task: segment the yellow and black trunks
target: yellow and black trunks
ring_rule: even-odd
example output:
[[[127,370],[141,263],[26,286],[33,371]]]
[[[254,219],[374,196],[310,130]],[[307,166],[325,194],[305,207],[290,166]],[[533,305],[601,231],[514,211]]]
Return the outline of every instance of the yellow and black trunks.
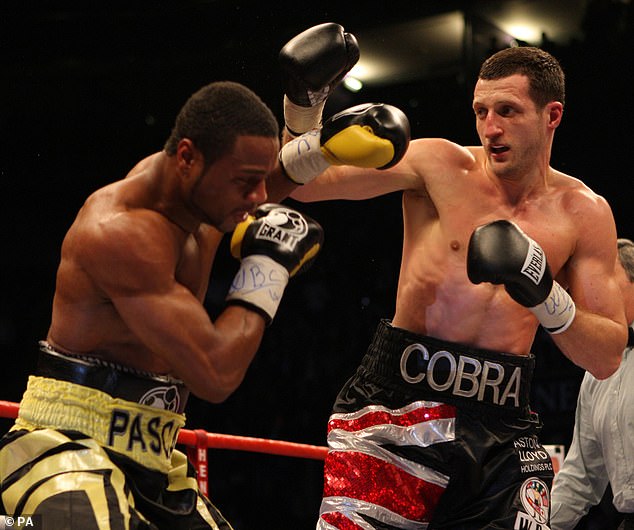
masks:
[[[179,450],[172,451],[169,471],[165,473],[147,468],[118,453],[105,449],[94,439],[74,430],[56,430],[48,428],[28,430],[18,428],[11,431],[0,440],[0,510],[15,517],[30,514],[38,515],[44,529],[85,530],[198,529],[231,530],[230,526],[210,501],[199,492],[194,472],[185,455]]]
[[[179,431],[185,422],[185,415],[162,408],[165,401],[151,401],[155,406],[126,400],[96,388],[41,375],[30,376],[15,425],[0,441],[0,509],[9,514],[40,514],[45,528],[93,530],[172,529],[206,529],[225,530],[231,528],[215,507],[198,490],[195,473],[184,454],[175,448]],[[146,382],[142,377],[137,388],[133,383],[139,376],[128,374],[118,380],[126,385],[111,384],[110,390],[117,393],[144,391]],[[89,369],[79,366],[79,375],[73,376],[89,383],[96,383]],[[64,368],[71,379],[72,368],[81,364],[73,361]],[[56,363],[68,364],[63,357],[52,357]],[[115,368],[109,367],[100,374],[113,373]],[[157,389],[156,380],[149,385]],[[63,372],[58,365],[56,375]]]
[[[115,398],[99,390],[64,381],[36,376],[30,376],[20,407],[19,415],[11,430],[21,429],[31,431],[44,428],[79,432],[93,439],[101,446],[125,456],[148,468],[166,472],[170,469],[172,452],[176,444],[179,431],[185,423],[185,415]]]
[[[55,350],[43,340],[40,344],[40,353],[38,359],[36,375],[62,381],[66,381],[99,390],[113,397],[178,413],[184,413],[189,393],[183,382],[168,375],[163,375],[140,371],[123,366],[95,357],[65,354]]]

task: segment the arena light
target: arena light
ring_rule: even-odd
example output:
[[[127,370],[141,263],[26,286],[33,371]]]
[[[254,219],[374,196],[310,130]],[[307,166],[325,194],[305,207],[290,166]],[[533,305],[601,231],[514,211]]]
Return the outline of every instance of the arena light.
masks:
[[[541,30],[536,26],[529,24],[520,24],[516,23],[514,24],[510,24],[504,29],[506,33],[519,40],[530,43],[535,44],[539,43],[541,39]]]
[[[586,0],[570,0],[555,2],[551,0],[516,0],[512,2],[483,3],[479,8],[479,16],[491,22],[504,32],[513,37],[533,45],[539,45],[545,34],[549,40],[564,44],[575,38],[582,37],[582,23],[585,10]]]
[[[444,12],[355,32],[361,49],[361,57],[349,76],[363,83],[363,89],[439,76],[462,75],[465,62],[465,39],[470,38],[473,27],[466,27],[469,19],[461,9]],[[504,42],[510,41],[510,45],[518,45],[515,40],[534,45],[540,45],[544,38],[557,43],[565,43],[572,39],[582,36],[581,28],[586,0],[563,0],[556,2],[549,0],[510,0],[506,2],[475,2],[469,12],[478,19],[487,23],[504,34]]]
[[[382,70],[382,65],[376,59],[367,57],[362,57],[359,61],[350,71],[344,79],[344,85],[348,79],[355,80],[350,82],[354,88],[355,85],[355,81],[359,82],[362,86],[365,81],[375,78],[375,76],[379,75]]]
[[[362,81],[355,77],[348,75],[343,79],[343,85],[350,91],[354,93],[359,92],[363,87]]]
[[[464,38],[464,14],[460,11],[449,12],[410,20],[359,32],[357,36],[361,50],[361,57],[349,75],[358,80],[365,86],[376,86],[409,81],[430,75],[437,75],[439,71],[449,69],[457,70],[462,64],[461,57]]]

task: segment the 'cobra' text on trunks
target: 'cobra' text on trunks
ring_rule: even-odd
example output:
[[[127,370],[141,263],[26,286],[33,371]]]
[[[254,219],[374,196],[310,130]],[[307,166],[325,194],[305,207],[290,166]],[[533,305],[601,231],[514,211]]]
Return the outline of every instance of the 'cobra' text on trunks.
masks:
[[[442,350],[435,351],[431,356],[426,346],[418,343],[408,345],[403,351],[400,360],[400,372],[403,380],[410,384],[426,387],[432,391],[450,394],[457,397],[469,398],[482,402],[502,406],[510,405],[516,407],[520,405],[521,370],[519,366],[512,367],[491,361],[478,359],[465,355]]]

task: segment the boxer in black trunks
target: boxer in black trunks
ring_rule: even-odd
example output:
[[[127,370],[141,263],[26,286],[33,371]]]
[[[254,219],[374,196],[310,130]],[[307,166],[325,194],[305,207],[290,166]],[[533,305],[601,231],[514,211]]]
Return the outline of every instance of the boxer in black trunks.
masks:
[[[295,181],[310,181],[292,193],[292,198],[306,202],[339,199],[366,199],[397,191],[403,191],[403,250],[395,313],[390,321],[381,324],[362,364],[337,397],[329,428],[330,453],[326,461],[324,497],[318,525],[319,529],[547,529],[552,468],[536,436],[540,423],[527,405],[532,343],[538,326],[546,328],[562,353],[600,379],[615,372],[628,335],[623,306],[614,274],[616,231],[610,205],[582,182],[549,166],[554,133],[562,120],[565,96],[563,72],[555,57],[535,47],[502,49],[483,63],[473,94],[473,110],[481,146],[464,147],[441,138],[413,139],[403,160],[384,171],[340,166],[325,167],[317,178],[299,162],[286,168]],[[297,90],[300,75],[310,82],[310,65],[321,62],[309,52],[313,27],[291,40],[281,51],[282,68],[292,71],[284,102],[288,137],[300,135],[319,123],[321,107]],[[516,368],[522,373],[516,388],[505,381]]]
[[[539,420],[530,410],[528,401],[534,358],[472,348],[415,334],[382,321],[360,366],[338,395],[328,426],[329,452],[325,462],[324,495],[318,528],[345,528],[350,519],[362,528],[419,528],[412,523],[426,524],[433,520],[434,528],[468,529],[481,528],[531,528],[530,524],[546,524],[549,509],[548,492],[554,474],[549,456],[538,440]],[[492,520],[499,526],[478,526]]]

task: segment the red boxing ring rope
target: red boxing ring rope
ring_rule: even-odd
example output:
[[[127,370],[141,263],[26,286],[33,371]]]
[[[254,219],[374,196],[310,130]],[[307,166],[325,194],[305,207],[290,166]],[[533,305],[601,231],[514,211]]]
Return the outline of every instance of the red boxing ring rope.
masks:
[[[181,428],[178,438],[178,443],[187,446],[188,456],[197,470],[199,487],[202,493],[208,494],[207,455],[207,448],[239,450],[263,453],[283,456],[324,460],[328,451],[328,447],[310,445],[291,442],[206,432],[202,429],[190,430]],[[16,418],[18,414],[19,404],[0,400],[0,417]]]

